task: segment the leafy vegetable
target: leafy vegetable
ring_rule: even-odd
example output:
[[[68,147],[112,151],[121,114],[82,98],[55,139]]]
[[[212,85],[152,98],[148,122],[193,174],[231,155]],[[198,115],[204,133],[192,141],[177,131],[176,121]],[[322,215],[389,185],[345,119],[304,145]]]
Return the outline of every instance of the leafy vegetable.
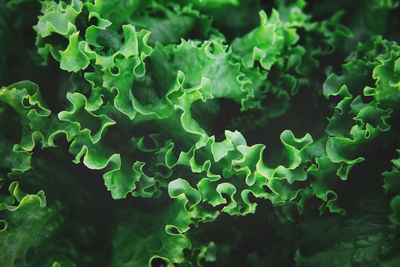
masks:
[[[302,0],[291,1],[189,0],[169,1],[111,0],[12,0],[0,4],[0,122],[0,266],[398,266],[400,242],[400,151],[398,118],[400,113],[400,38],[395,26],[400,24],[398,1],[320,1],[313,3]]]

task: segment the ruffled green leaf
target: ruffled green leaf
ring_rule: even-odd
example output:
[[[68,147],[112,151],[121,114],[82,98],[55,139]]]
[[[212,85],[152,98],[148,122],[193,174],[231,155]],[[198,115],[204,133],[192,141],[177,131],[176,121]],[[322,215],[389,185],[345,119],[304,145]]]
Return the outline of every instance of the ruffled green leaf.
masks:
[[[17,182],[13,182],[9,188],[12,198],[16,198],[11,202],[18,202],[7,204],[5,202],[0,203],[0,219],[2,226],[0,230],[0,246],[2,253],[0,257],[0,264],[7,266],[23,266],[34,265],[34,266],[55,264],[57,261],[62,262],[67,266],[74,266],[76,265],[63,255],[57,255],[56,251],[56,247],[47,247],[43,245],[55,234],[63,220],[58,215],[60,208],[58,205],[47,206],[46,202],[46,198],[43,191],[39,191],[36,195],[26,194],[20,190]],[[54,250],[53,254],[49,254]]]
[[[383,192],[380,176],[398,146],[399,84],[399,45],[383,38],[397,39],[395,31],[400,21],[388,11],[397,7],[395,1],[361,1],[359,5],[342,1],[313,3],[302,0],[273,2],[224,0],[193,1],[87,0],[30,2],[14,0],[0,6],[0,69],[2,82],[24,77],[43,83],[40,94],[37,84],[25,80],[0,89],[0,120],[4,121],[0,135],[0,186],[8,185],[9,195],[3,187],[0,196],[0,229],[1,265],[63,266],[86,265],[134,266],[175,265],[193,266],[272,265],[331,266],[356,265],[398,265],[399,197],[399,159],[392,160],[393,168],[383,173]],[[24,193],[15,181],[32,191],[45,189],[50,205],[45,202],[44,190],[34,195]],[[37,53],[32,50],[31,27],[35,23]],[[382,35],[367,39],[374,32]],[[24,7],[28,2],[33,10]],[[71,160],[79,166],[67,164]],[[36,19],[28,23],[27,17]]]

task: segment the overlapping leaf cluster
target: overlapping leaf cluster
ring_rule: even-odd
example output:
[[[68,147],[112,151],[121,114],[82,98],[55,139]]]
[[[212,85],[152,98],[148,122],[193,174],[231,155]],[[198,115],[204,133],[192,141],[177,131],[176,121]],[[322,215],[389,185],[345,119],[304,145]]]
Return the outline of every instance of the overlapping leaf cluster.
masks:
[[[0,116],[2,123],[0,134],[0,264],[6,266],[102,266],[201,266],[281,266],[285,265],[316,266],[376,265],[397,266],[400,260],[398,256],[400,215],[399,162],[395,153],[399,147],[400,81],[400,46],[385,37],[398,38],[391,25],[400,23],[393,13],[398,11],[397,1],[360,1],[365,10],[354,11],[349,3],[323,1],[309,5],[303,0],[270,2],[227,0],[181,1],[100,0],[14,1],[1,5],[0,35],[5,41],[0,48],[1,62]],[[32,25],[36,39],[20,41]],[[20,23],[13,28],[6,24],[20,15]]]

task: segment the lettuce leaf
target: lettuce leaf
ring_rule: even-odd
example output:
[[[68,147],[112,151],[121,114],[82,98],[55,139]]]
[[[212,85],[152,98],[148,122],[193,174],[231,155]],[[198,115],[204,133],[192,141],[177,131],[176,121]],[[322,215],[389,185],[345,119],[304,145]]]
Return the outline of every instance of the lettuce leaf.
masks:
[[[27,1],[14,0],[0,6],[0,37],[5,40],[0,46],[0,235],[0,265],[9,266],[230,266],[234,265],[259,266],[297,265],[302,266],[398,266],[399,228],[399,161],[396,154],[399,132],[400,49],[395,40],[400,36],[390,26],[399,24],[396,1],[361,1],[364,11],[355,4],[342,1],[313,3],[302,0],[272,2],[228,0],[188,1],[93,0]],[[9,23],[15,18],[18,23],[14,26]]]

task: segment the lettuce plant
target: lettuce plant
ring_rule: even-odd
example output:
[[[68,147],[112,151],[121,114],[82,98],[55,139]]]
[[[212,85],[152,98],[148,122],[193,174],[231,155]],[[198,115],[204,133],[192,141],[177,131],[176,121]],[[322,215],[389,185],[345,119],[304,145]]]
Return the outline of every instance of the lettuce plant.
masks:
[[[252,0],[120,0],[12,0],[0,2],[0,160],[0,266],[385,266],[400,266],[400,144],[399,140],[400,88],[399,4],[396,0],[322,1],[314,3],[303,0],[264,1]]]

